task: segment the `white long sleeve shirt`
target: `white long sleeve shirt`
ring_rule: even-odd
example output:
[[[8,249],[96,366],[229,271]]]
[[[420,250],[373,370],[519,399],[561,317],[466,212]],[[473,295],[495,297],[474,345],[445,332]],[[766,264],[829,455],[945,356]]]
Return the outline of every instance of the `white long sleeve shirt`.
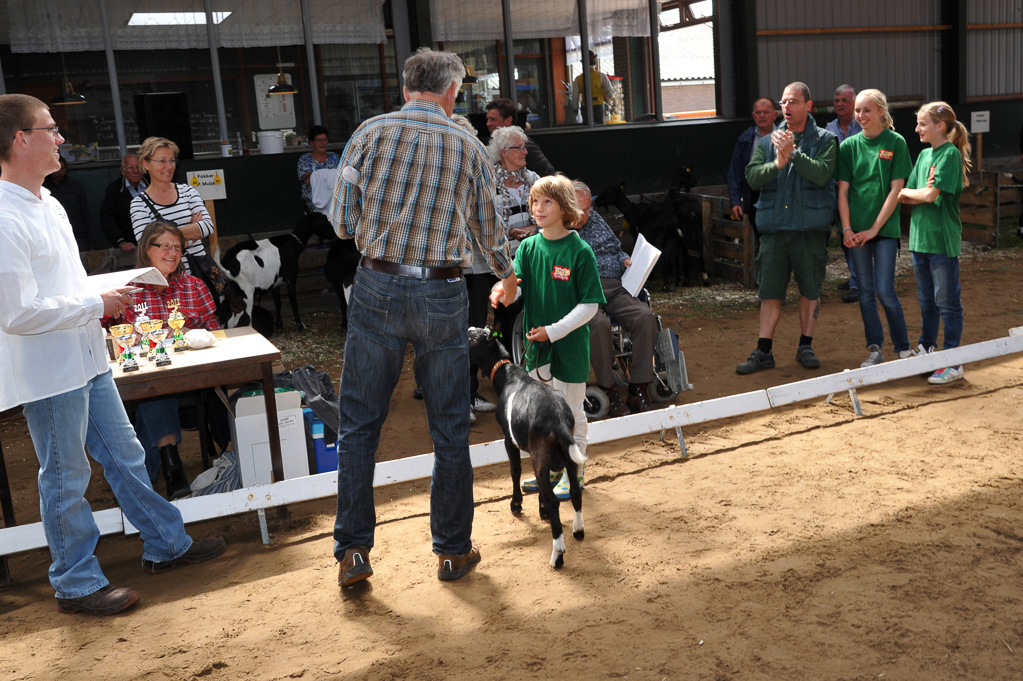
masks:
[[[103,313],[103,303],[98,291],[90,290],[69,221],[63,208],[44,187],[41,200],[21,186],[0,180],[0,411],[83,387],[91,379],[110,369],[100,319]]]

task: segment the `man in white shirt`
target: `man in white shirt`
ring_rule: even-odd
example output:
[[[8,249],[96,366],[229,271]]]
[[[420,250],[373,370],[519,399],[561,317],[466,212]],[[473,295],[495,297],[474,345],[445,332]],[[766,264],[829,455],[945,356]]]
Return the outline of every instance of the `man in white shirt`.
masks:
[[[60,612],[111,615],[133,606],[140,594],[129,588],[113,588],[103,574],[93,552],[100,536],[85,494],[92,471],[85,450],[103,467],[105,477],[127,519],[141,531],[144,570],[156,574],[183,564],[205,561],[224,552],[224,540],[214,536],[195,542],[186,534],[179,511],[152,489],[145,467],[143,449],[136,438],[112,378],[100,318],[120,315],[132,300],[127,287],[95,292],[90,288],[64,208],[41,186],[45,177],[59,168],[58,146],[64,141],[46,105],[34,97],[17,94],[0,96],[0,288],[0,412],[21,405],[40,465],[39,484],[42,521],[53,561],[48,572]]]

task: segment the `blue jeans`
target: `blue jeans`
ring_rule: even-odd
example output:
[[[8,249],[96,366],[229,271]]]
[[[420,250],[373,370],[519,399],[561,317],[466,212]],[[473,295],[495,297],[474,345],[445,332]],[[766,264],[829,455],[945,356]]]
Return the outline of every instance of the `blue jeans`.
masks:
[[[175,444],[181,444],[181,428],[178,410],[179,406],[177,397],[140,401],[136,407],[135,433],[145,452],[145,464],[150,481],[156,481],[161,467],[160,449],[156,444],[167,435],[175,435]]]
[[[464,554],[470,550],[473,515],[473,471],[469,454],[470,407],[468,373],[467,295],[464,280],[427,280],[390,275],[359,267],[349,301],[348,330],[340,387],[340,424],[338,432],[338,500],[333,547],[339,562],[350,546],[374,546],[375,513],[373,479],[381,428],[388,413],[391,397],[402,371],[407,343],[411,342],[415,352],[414,370],[416,380],[422,389],[435,456],[430,499],[430,513],[434,552],[440,554]]]
[[[94,553],[100,535],[85,495],[92,472],[84,448],[99,463],[124,515],[137,528],[144,543],[142,559],[160,562],[174,559],[187,551],[193,542],[184,529],[179,510],[154,491],[145,470],[143,452],[126,414],[110,371],[92,379],[81,388],[23,405],[23,410],[40,465],[38,480],[42,521],[52,560],[48,576],[58,598],[77,598],[94,593],[108,584]]]
[[[883,329],[877,307],[878,300],[884,310],[890,334],[896,354],[909,349],[908,332],[903,310],[895,289],[895,266],[900,240],[892,238],[876,238],[860,247],[849,248],[857,276],[857,288],[867,344],[883,347]]]
[[[960,346],[963,327],[963,313],[959,272],[959,257],[951,258],[944,254],[912,252],[912,256],[922,323],[922,329],[919,342],[926,348],[937,346],[937,337],[939,329],[939,320],[944,322],[944,350]]]

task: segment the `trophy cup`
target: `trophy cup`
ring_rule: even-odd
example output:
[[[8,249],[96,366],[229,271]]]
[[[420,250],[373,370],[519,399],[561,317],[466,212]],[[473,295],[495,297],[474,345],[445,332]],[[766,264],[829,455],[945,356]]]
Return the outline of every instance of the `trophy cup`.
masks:
[[[163,327],[161,320],[151,320],[150,324],[155,324],[155,328],[152,328],[149,333],[150,342],[154,345],[150,358],[155,360],[156,366],[164,366],[172,364],[171,359],[166,350],[164,342],[168,334],[169,329]]]
[[[175,352],[188,350],[188,346],[181,329],[184,325],[185,321],[184,315],[177,311],[180,306],[180,300],[176,298],[168,301],[167,305],[171,312],[168,317],[167,322],[168,326],[174,330],[173,339],[173,347]]]
[[[147,326],[150,319],[147,315],[148,306],[143,302],[134,304],[134,309],[136,316],[134,323],[134,327],[140,338],[139,356],[145,358],[149,350],[148,333]]]
[[[140,369],[134,356],[133,348],[136,338],[136,334],[132,324],[118,324],[110,327],[111,333],[118,343],[121,348],[121,357],[120,364],[122,371],[128,372]]]

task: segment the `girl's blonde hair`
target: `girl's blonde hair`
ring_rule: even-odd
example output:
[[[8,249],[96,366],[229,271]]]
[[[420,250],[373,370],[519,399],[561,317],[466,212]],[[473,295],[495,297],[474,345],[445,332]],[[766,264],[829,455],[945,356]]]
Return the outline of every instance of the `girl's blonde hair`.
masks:
[[[559,205],[562,215],[562,224],[567,228],[572,229],[579,221],[582,216],[582,212],[579,206],[574,185],[565,175],[557,174],[544,177],[533,184],[530,190],[530,206],[541,195],[551,198]]]
[[[879,111],[883,127],[892,130],[896,130],[889,109],[887,99],[884,93],[876,89],[865,89],[857,94],[855,99],[859,100],[862,96],[868,98],[876,106]]]
[[[917,111],[917,115],[922,113],[928,115],[934,122],[945,126],[945,134],[949,140],[960,152],[962,159],[962,171],[963,187],[969,186],[968,174],[972,167],[972,161],[970,157],[972,149],[969,139],[969,133],[963,124],[958,120],[952,108],[942,100],[925,104]]]

